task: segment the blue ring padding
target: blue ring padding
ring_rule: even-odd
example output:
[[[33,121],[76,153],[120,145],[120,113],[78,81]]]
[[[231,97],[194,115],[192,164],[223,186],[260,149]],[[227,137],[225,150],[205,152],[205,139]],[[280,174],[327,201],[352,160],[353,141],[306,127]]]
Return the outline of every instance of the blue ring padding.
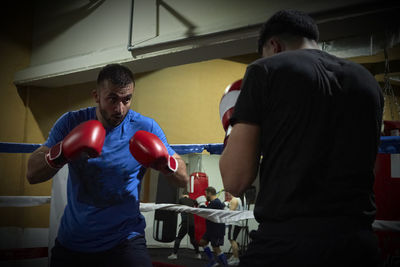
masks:
[[[204,145],[200,144],[196,145],[171,145],[172,149],[174,149],[177,154],[181,154],[198,153],[202,153],[202,152],[204,149]]]
[[[212,154],[221,154],[223,149],[223,144],[190,144],[186,145],[171,145],[172,148],[179,154],[201,153],[205,150]],[[41,144],[14,143],[0,142],[0,153],[30,153],[37,149]],[[379,153],[396,154],[400,154],[400,136],[381,136],[381,143],[379,147]]]
[[[217,144],[219,143],[215,144],[198,144],[178,145],[171,145],[171,146],[177,153],[182,155],[184,154],[197,153],[201,153],[205,150],[209,152],[211,154],[221,154],[223,149],[223,144]]]
[[[381,143],[379,147],[379,153],[394,154],[399,154],[400,152],[400,136],[382,136],[381,139]]]
[[[41,144],[37,144],[19,143],[14,143],[4,142],[0,142],[0,153],[30,153],[32,152],[41,146]]]

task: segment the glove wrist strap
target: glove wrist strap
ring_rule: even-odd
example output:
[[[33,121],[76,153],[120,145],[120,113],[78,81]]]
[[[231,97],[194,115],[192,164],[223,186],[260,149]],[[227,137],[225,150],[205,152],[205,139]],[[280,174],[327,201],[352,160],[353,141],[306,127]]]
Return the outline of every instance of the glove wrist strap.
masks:
[[[51,168],[58,169],[62,168],[66,163],[67,162],[63,156],[62,153],[62,142],[57,143],[57,144],[50,148],[49,152],[45,155],[45,158],[46,162]]]
[[[170,156],[169,155],[168,162],[168,166],[169,170],[173,171],[171,172],[176,172],[178,168],[178,162],[174,157]]]

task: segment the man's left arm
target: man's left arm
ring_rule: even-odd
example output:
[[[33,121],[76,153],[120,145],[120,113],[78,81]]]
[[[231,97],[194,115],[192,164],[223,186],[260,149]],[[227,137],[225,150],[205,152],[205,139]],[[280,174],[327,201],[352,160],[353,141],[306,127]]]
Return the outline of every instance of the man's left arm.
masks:
[[[265,93],[267,89],[267,71],[264,65],[253,64],[248,66],[241,87],[241,91],[235,105],[234,112],[230,121],[232,128],[219,162],[221,174],[225,190],[236,196],[239,195],[249,187],[255,179],[258,169],[261,150],[260,144],[262,119],[264,119],[265,107],[263,103]]]
[[[247,189],[252,184],[256,177],[258,169],[260,157],[260,128],[258,125],[247,123],[238,123],[233,126],[229,139],[221,156],[219,163],[220,170],[225,190],[235,195],[239,195]]]

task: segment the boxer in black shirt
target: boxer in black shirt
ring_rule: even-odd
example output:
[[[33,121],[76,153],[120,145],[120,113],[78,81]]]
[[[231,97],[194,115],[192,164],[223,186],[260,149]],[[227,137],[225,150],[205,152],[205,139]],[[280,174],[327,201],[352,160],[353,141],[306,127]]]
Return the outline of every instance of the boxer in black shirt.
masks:
[[[254,211],[255,218],[259,223],[259,229],[251,235],[252,241],[244,256],[240,258],[240,266],[377,266],[380,260],[376,239],[371,227],[375,210],[373,202],[374,165],[378,147],[382,121],[383,99],[380,87],[372,75],[361,65],[336,57],[320,50],[317,45],[318,29],[312,18],[302,12],[291,10],[283,10],[272,16],[262,27],[259,42],[259,50],[263,57],[248,66],[231,121],[233,127],[220,161],[220,168],[225,190],[237,194],[241,193],[254,181],[260,164],[260,185]]]

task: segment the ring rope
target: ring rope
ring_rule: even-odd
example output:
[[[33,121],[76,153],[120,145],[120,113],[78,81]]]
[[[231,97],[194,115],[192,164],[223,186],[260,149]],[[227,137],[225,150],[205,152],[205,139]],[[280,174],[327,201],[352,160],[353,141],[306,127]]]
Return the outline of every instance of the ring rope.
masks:
[[[214,209],[194,208],[183,205],[175,204],[170,204],[140,203],[140,212],[150,212],[158,209],[163,210],[168,210],[178,212],[185,212],[197,215],[204,218],[217,223],[230,223],[248,219],[254,219],[253,211],[246,210],[246,211],[216,210]],[[0,207],[31,207],[38,206],[50,203],[51,199],[51,196],[0,196]],[[400,232],[400,221],[379,220],[375,220],[372,225],[373,230],[391,231]]]

